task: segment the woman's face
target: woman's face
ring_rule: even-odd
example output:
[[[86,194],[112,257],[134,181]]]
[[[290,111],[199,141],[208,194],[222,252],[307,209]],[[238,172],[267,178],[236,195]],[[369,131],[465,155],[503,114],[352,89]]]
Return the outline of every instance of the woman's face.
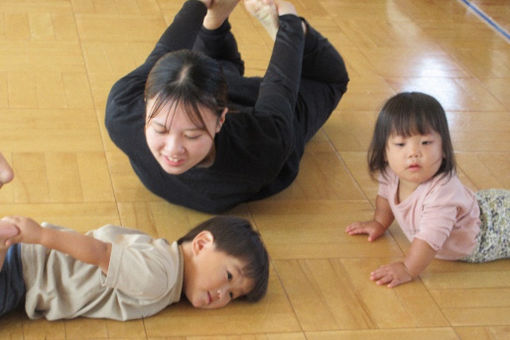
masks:
[[[196,165],[206,158],[211,151],[214,141],[212,136],[219,132],[223,123],[227,109],[219,117],[206,108],[201,107],[201,114],[206,126],[197,126],[190,120],[182,105],[176,107],[172,107],[172,103],[168,102],[163,104],[159,111],[151,120],[146,122],[146,128],[145,133],[148,146],[154,156],[165,172],[175,175],[182,174]],[[151,112],[157,97],[147,100],[146,108],[146,112]]]

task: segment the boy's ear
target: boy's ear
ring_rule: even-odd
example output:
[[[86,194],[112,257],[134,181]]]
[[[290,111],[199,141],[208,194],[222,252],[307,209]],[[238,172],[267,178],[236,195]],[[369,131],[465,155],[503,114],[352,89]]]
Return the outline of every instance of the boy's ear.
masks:
[[[192,247],[193,253],[194,255],[198,255],[202,250],[207,249],[214,246],[214,238],[211,232],[206,230],[199,232],[193,239],[192,242]]]

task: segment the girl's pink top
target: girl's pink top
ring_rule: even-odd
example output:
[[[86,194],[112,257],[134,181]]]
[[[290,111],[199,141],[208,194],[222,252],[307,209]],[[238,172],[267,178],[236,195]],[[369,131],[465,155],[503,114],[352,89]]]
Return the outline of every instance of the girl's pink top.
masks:
[[[448,260],[457,260],[471,254],[476,243],[475,239],[480,230],[479,207],[475,196],[472,191],[465,187],[455,174],[451,177],[439,175],[419,185],[417,189],[403,201],[397,204],[399,179],[393,171],[388,168],[385,176],[379,175],[379,195],[388,201],[395,218],[408,239],[411,241],[416,237],[428,243],[433,249],[437,251],[436,258]]]

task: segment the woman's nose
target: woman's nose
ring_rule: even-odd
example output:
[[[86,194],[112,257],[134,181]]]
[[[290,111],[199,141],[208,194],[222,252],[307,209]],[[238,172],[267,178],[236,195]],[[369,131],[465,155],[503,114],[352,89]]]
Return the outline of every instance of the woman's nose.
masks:
[[[169,134],[165,142],[165,148],[168,152],[169,154],[174,155],[182,154],[184,151],[184,147],[182,141],[180,140],[182,139],[177,136]]]

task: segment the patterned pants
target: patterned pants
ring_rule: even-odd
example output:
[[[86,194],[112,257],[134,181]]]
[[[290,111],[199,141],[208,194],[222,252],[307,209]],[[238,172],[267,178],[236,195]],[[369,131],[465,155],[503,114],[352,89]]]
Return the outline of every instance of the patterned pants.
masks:
[[[462,259],[462,261],[476,263],[493,261],[499,259],[510,258],[510,191],[499,189],[490,189],[477,192],[476,195],[480,209],[480,217],[481,223],[480,228],[480,232],[477,236],[477,244],[472,254]]]

